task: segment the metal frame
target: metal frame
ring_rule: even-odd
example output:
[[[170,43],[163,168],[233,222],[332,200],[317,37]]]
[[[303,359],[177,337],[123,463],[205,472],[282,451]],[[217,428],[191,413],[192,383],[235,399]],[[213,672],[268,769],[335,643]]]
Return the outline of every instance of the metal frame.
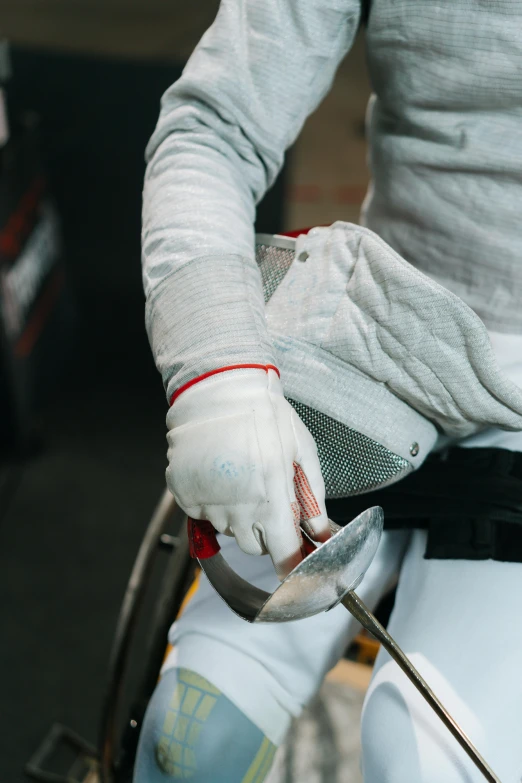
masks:
[[[144,714],[157,681],[166,648],[168,630],[179,610],[197,565],[190,557],[186,532],[186,516],[177,506],[171,494],[166,489],[154,512],[137,555],[126,590],[119,616],[109,663],[106,692],[103,704],[99,733],[99,771],[101,783],[125,783],[131,778],[137,744]],[[157,554],[160,549],[166,549],[171,552],[170,561],[164,576],[161,591],[151,623],[152,632],[145,657],[146,667],[138,694],[122,731],[118,728],[122,721],[121,708],[131,649],[146,588],[153,569]],[[176,535],[168,535],[167,528],[172,525],[176,528]]]
[[[257,233],[255,237],[256,245],[272,246],[287,250],[295,250],[296,243],[296,239],[294,238],[278,234],[271,234]]]
[[[96,749],[75,732],[61,724],[55,723],[24,768],[25,773],[34,779],[43,783],[85,783],[93,778],[98,768]],[[55,753],[59,750],[60,746],[70,746],[78,755],[66,774],[58,774],[45,767]],[[81,777],[77,777],[83,770],[85,774]]]

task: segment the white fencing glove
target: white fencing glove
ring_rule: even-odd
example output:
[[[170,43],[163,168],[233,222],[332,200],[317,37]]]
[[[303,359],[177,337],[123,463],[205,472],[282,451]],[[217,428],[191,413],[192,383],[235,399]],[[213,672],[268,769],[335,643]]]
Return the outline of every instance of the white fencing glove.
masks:
[[[324,484],[313,438],[283,394],[282,386],[276,371],[259,369],[236,369],[213,375],[198,382],[182,392],[172,405],[167,416],[169,465],[166,472],[167,484],[179,506],[193,519],[210,521],[217,531],[234,536],[243,552],[254,555],[270,554],[279,578],[283,578],[303,558],[304,552],[300,525],[315,541],[325,541],[330,535],[324,499]]]

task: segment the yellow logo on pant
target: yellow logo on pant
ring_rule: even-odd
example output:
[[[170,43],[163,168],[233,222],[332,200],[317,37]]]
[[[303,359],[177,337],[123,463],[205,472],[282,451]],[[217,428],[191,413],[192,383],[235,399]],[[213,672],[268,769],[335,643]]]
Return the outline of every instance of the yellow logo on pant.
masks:
[[[210,715],[221,692],[204,678],[186,669],[180,669],[178,682],[169,705],[156,751],[158,766],[176,779],[187,779],[193,776],[196,770],[196,762],[194,749],[203,725]]]

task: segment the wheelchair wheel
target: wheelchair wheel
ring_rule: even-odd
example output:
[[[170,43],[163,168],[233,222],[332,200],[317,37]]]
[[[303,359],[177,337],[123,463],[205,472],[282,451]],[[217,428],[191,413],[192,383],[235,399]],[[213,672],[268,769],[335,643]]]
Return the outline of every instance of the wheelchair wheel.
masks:
[[[166,490],[152,516],[134,564],[121,607],[111,653],[106,691],[103,703],[99,734],[100,783],[127,783],[131,781],[138,739],[145,711],[156,684],[165,653],[169,627],[176,618],[196,571],[196,562],[190,558],[186,528],[186,515],[179,509],[170,493]],[[146,589],[157,563],[157,555],[160,550],[168,551],[168,562],[162,577],[159,596],[155,600],[147,635],[146,651],[142,659],[147,662],[139,677],[139,685],[127,716],[122,715],[123,698],[126,691],[130,657],[136,640],[137,629]]]

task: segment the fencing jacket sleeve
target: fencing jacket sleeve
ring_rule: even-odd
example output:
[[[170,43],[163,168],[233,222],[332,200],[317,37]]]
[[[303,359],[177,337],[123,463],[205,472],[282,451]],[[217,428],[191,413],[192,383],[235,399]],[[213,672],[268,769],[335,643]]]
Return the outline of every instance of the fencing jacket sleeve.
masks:
[[[246,363],[274,364],[272,344],[266,329],[261,281],[255,258],[253,229],[256,204],[275,180],[287,148],[293,143],[305,120],[328,91],[338,65],[351,46],[359,24],[361,9],[358,0],[288,0],[222,0],[217,18],[198,45],[179,80],[164,95],[158,124],[148,146],[143,215],[143,268],[146,297],[146,324],[157,364],[169,397],[188,381],[216,368]]]

